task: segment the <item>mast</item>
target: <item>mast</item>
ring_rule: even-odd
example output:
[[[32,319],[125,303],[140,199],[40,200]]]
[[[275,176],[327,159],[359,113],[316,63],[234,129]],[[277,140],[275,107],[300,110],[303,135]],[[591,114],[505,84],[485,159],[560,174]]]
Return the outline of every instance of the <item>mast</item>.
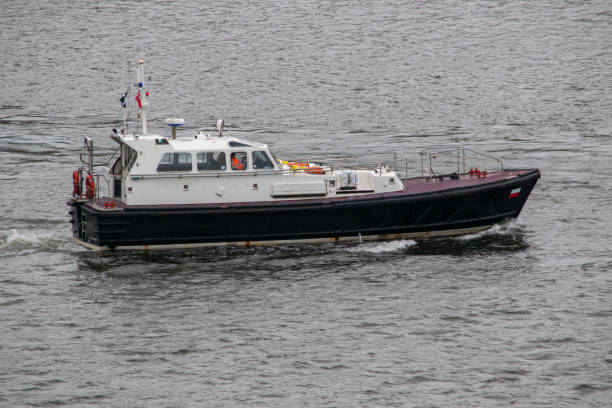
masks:
[[[148,93],[144,85],[144,77],[143,60],[141,59],[138,64],[137,69],[138,93],[137,97],[137,101],[141,110],[142,130],[142,135],[145,136],[147,135],[147,109],[149,104],[148,101]]]
[[[126,134],[128,133],[128,123],[129,109],[130,103],[129,105],[128,95],[131,84],[131,68],[129,64],[129,62],[127,62],[127,76],[128,74],[127,90],[124,95],[124,99],[122,102],[122,104],[124,108],[123,129],[123,133]]]

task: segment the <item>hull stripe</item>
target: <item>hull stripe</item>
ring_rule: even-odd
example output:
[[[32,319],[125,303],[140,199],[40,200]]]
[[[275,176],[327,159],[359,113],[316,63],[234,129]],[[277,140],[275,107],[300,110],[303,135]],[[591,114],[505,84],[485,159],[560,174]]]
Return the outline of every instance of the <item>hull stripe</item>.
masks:
[[[179,249],[198,248],[232,246],[237,247],[268,246],[298,244],[314,244],[344,242],[390,240],[409,238],[421,238],[444,237],[477,233],[491,228],[494,225],[489,225],[467,228],[448,230],[404,233],[375,235],[362,235],[343,237],[311,238],[301,239],[275,240],[225,242],[203,243],[168,244],[146,245],[121,245],[111,248],[105,245],[99,246],[75,238],[74,241],[79,244],[94,250],[146,250]]]

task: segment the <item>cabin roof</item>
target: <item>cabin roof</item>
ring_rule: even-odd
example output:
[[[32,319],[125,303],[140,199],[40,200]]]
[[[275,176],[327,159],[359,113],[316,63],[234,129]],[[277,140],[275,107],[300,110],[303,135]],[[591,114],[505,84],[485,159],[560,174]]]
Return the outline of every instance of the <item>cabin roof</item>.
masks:
[[[175,139],[165,136],[151,134],[146,136],[140,136],[136,137],[132,135],[121,136],[121,140],[133,148],[138,149],[139,145],[152,143],[161,144],[167,144],[177,151],[221,150],[260,149],[268,150],[267,144],[255,142],[233,137],[210,135],[200,132],[196,135],[192,136],[180,136]]]

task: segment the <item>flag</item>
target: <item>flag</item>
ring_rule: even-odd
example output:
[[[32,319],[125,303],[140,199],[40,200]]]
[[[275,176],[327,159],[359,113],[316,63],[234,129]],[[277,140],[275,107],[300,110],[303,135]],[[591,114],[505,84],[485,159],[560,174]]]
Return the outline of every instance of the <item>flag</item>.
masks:
[[[136,102],[137,101],[139,108],[142,108],[142,104],[140,98],[140,93],[139,91],[135,98]]]
[[[509,197],[510,198],[514,198],[518,197],[521,190],[521,188],[516,188],[512,190],[511,191]]]
[[[121,104],[123,108],[126,108],[126,99],[128,92],[126,91],[124,95],[119,99]]]

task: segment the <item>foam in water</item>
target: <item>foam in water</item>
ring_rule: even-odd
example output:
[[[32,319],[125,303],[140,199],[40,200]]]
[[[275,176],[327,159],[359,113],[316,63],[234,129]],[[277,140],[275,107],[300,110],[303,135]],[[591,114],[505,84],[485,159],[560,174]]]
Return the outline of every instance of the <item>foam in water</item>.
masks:
[[[380,253],[391,252],[396,251],[407,248],[413,246],[417,244],[417,242],[413,240],[396,240],[392,241],[378,243],[362,243],[354,247],[348,249],[349,251],[354,252],[359,252]]]
[[[472,240],[477,239],[488,236],[513,235],[518,229],[514,222],[510,222],[506,224],[495,224],[490,228],[486,230],[477,233],[457,236],[453,239],[460,240]]]
[[[4,230],[0,231],[0,250],[17,250],[30,249],[34,247],[53,247],[57,241],[57,237],[55,237],[49,232],[24,231],[24,230],[11,229],[9,230]]]

